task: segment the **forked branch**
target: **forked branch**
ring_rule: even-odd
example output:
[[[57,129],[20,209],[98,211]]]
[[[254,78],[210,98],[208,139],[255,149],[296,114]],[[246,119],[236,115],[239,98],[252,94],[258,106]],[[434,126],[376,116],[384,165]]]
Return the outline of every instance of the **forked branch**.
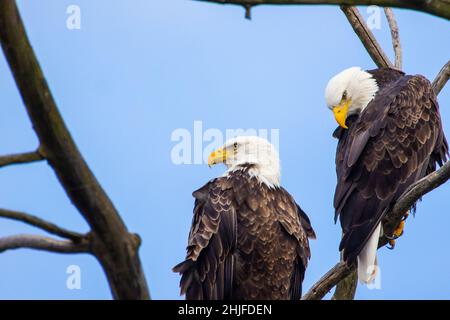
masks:
[[[357,35],[366,49],[372,59],[378,67],[387,67],[394,68],[394,66],[386,55],[377,41],[375,37],[366,24],[364,19],[357,8],[343,5],[341,9],[347,18],[352,27],[354,31]]]

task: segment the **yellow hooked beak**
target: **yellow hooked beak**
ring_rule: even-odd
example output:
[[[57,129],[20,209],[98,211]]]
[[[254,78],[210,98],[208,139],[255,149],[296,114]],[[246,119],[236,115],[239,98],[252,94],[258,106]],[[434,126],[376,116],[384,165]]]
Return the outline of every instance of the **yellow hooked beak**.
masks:
[[[227,159],[227,153],[225,149],[221,148],[218,149],[212,152],[208,158],[208,166],[211,166],[220,163],[224,163]]]
[[[342,100],[340,104],[333,107],[332,111],[333,111],[336,120],[339,125],[343,128],[347,129],[346,122],[347,114],[349,106],[351,102],[350,98],[345,100]]]

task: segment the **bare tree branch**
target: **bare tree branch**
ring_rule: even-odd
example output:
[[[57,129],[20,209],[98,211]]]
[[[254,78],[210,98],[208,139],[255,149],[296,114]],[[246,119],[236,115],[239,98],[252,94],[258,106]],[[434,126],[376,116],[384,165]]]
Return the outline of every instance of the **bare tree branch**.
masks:
[[[340,262],[331,269],[319,280],[318,280],[302,298],[302,300],[319,300],[323,298],[334,286],[342,280],[349,275],[353,268],[349,268],[344,262]]]
[[[402,52],[400,39],[399,34],[399,30],[395,17],[391,8],[385,7],[384,9],[387,20],[391,31],[391,35],[392,41],[395,57],[395,67],[400,70],[402,69]]]
[[[394,231],[398,226],[405,213],[413,206],[415,202],[419,200],[420,198],[441,185],[450,179],[450,161],[448,161],[438,170],[426,176],[409,187],[403,194],[390,211],[386,214],[386,218],[383,224],[383,230],[385,235],[392,235]],[[388,241],[384,236],[379,242],[379,247],[385,246]]]
[[[87,239],[81,240],[75,243],[75,242],[67,240],[58,240],[47,237],[36,235],[30,235],[25,234],[21,235],[16,235],[0,238],[0,253],[8,250],[24,248],[48,251],[52,252],[61,253],[89,253],[89,243]]]
[[[14,0],[0,0],[0,39],[1,45],[18,87],[30,119],[41,144],[40,153],[45,156],[71,201],[83,216],[91,228],[91,249],[105,271],[114,299],[144,299],[149,298],[149,292],[138,254],[138,242],[133,234],[130,234],[113,204],[93,174],[79,151],[68,130],[57,107],[36,57],[27,37],[23,23]]]
[[[450,77],[450,61],[448,61],[443,67],[438,74],[432,84],[434,90],[436,95],[438,95],[449,79]]]
[[[355,296],[357,287],[357,274],[355,269],[352,269],[347,276],[337,283],[335,291],[331,299],[332,300],[353,300]],[[343,254],[341,251],[341,262],[343,259]]]
[[[68,230],[60,227],[52,223],[38,217],[21,212],[3,209],[0,209],[0,217],[6,218],[18,221],[20,221],[38,228],[55,235],[75,241],[79,241],[85,237],[83,234]]]
[[[354,300],[355,295],[356,293],[358,277],[357,276],[356,270],[353,269],[349,274],[336,285],[336,288],[331,300]]]
[[[384,52],[373,34],[369,29],[366,24],[364,19],[359,12],[357,8],[353,7],[345,6],[341,6],[341,10],[343,11],[351,25],[369,54],[372,59],[378,67],[387,67],[394,68],[394,66]]]
[[[40,154],[39,150],[31,152],[1,156],[0,157],[0,168],[5,166],[17,164],[21,164],[34,162],[44,160],[44,157]]]
[[[393,7],[409,9],[429,13],[443,18],[450,19],[450,2],[446,0],[194,0],[196,1],[217,3],[218,4],[229,4],[245,6],[248,5],[252,6],[259,5],[349,5],[353,6],[360,5],[376,5],[384,7]]]

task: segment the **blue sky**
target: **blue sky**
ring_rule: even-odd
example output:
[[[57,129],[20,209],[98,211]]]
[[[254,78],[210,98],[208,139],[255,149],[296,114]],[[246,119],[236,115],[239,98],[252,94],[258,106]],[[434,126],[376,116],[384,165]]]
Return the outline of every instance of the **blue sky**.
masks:
[[[336,141],[330,136],[336,125],[331,113],[326,109],[323,94],[324,87],[331,76],[350,65],[370,69],[374,65],[338,7],[322,6],[259,7],[252,9],[253,21],[245,20],[242,8],[216,5],[185,0],[19,1],[19,6],[31,41],[61,112],[85,158],[131,230],[140,234],[144,241],[140,253],[152,296],[156,299],[178,299],[178,275],[171,272],[171,267],[183,259],[193,206],[192,191],[223,171],[223,166],[210,169],[205,165],[175,165],[171,160],[172,132],[181,127],[193,132],[194,121],[201,120],[205,129],[279,129],[282,167],[282,183],[309,215],[319,238],[312,242],[312,257],[304,283],[306,290],[339,259],[340,226],[333,223],[332,201],[335,184],[334,158]],[[447,199],[450,191],[448,183],[425,197],[419,205],[416,217],[407,221],[405,233],[394,251],[380,249],[381,290],[358,287],[358,299],[450,299],[450,256],[445,249],[450,241],[450,206]],[[110,299],[110,294],[104,274],[94,258],[86,255],[63,255],[27,250],[18,250],[0,254],[0,298],[53,299]],[[29,212],[78,231],[87,231],[87,225],[68,200],[50,168],[44,163],[37,163],[0,169],[0,207]],[[421,73],[432,80],[449,57],[450,47],[448,22],[430,15],[395,9],[401,33],[405,71],[412,74]],[[5,59],[0,55],[0,134],[0,154],[32,151],[38,144]],[[0,220],[0,235],[41,232],[16,222]],[[66,268],[77,264],[81,269],[81,290],[66,289]],[[66,9],[71,3],[81,7],[81,30],[68,30]],[[450,91],[447,86],[439,97],[445,129],[450,137]],[[392,56],[389,32],[386,21],[382,20],[381,29],[374,31],[382,46]],[[360,10],[367,17],[366,8]]]

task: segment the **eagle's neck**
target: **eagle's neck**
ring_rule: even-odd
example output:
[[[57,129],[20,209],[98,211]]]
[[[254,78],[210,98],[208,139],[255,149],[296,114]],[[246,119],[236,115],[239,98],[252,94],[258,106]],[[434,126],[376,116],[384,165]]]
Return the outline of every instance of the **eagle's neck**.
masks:
[[[362,112],[368,105],[373,99],[377,93],[379,89],[376,79],[369,73],[365,71],[359,70],[355,76],[349,81],[348,87],[348,91],[350,95],[351,103],[348,112],[348,116],[358,114]]]
[[[279,164],[275,163],[266,163],[263,165],[259,165],[256,163],[243,163],[241,164],[237,164],[231,167],[226,171],[225,176],[230,176],[234,172],[239,170],[243,171],[249,175],[249,177],[253,177],[257,179],[260,183],[265,185],[269,188],[272,189],[280,187],[280,171]]]

